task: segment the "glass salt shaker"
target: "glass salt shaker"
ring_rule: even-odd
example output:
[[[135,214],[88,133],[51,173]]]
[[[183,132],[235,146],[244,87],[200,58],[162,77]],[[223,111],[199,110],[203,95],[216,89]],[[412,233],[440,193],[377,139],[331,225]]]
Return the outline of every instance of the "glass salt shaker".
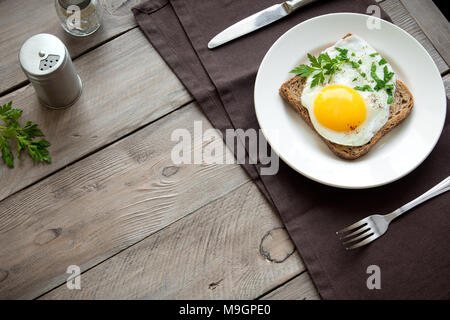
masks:
[[[101,24],[101,6],[98,0],[55,0],[55,5],[58,16],[61,21],[61,24],[65,31],[74,36],[83,37],[91,34],[98,30]]]

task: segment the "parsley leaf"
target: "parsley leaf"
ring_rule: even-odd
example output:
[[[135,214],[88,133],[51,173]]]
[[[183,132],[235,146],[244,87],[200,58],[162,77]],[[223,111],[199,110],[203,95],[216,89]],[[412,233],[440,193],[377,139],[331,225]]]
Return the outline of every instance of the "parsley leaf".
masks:
[[[388,98],[387,103],[390,104],[393,102],[394,98],[393,89],[394,91],[394,86],[392,85],[388,85],[385,87],[387,94],[388,92]]]
[[[347,55],[348,53],[348,49],[344,49],[337,47],[334,48],[339,52],[339,55],[337,56],[339,60],[344,61],[348,61]]]
[[[379,61],[379,65],[381,66],[387,64],[387,61],[383,58]]]
[[[323,53],[319,55],[318,62],[321,64],[319,65],[323,65],[323,63],[330,64],[328,63],[332,63],[332,60],[328,53]]]
[[[385,82],[379,78],[377,74],[376,73],[376,64],[374,63],[372,63],[371,70],[371,77],[375,80],[377,84],[374,88],[374,90],[378,91],[383,88],[384,88]]]
[[[311,84],[311,88],[314,87],[320,83],[323,84],[325,80],[324,77],[323,73],[321,72],[314,75],[313,80]]]
[[[26,151],[35,162],[42,162],[51,163],[51,158],[47,149],[51,145],[46,139],[33,140],[37,137],[42,137],[43,135],[42,131],[38,128],[38,125],[30,121],[28,121],[22,128],[18,120],[19,120],[23,112],[19,109],[12,109],[12,102],[10,102],[0,107],[0,119],[4,124],[4,126],[0,125],[0,150],[3,162],[10,168],[14,168],[14,156],[12,152],[10,142],[14,140],[17,142],[17,156],[19,160],[21,157],[22,151]]]
[[[353,61],[350,61],[350,65],[351,63],[352,68],[356,69],[359,68],[359,64]]]
[[[316,58],[317,57],[315,57],[308,53],[308,57],[311,63],[311,66],[315,68],[321,68],[321,64],[319,62]]]
[[[369,55],[372,57],[374,57],[380,54],[378,53],[374,53]]]
[[[337,48],[339,55],[332,59],[328,53],[324,53],[320,54],[317,58],[308,53],[308,58],[310,62],[310,66],[303,64],[293,69],[291,73],[297,74],[301,76],[306,77],[313,76],[311,83],[311,88],[324,83],[327,77],[330,84],[333,74],[340,70],[340,66],[350,60],[347,57],[348,51],[347,49]]]
[[[385,66],[383,70],[384,74],[384,82],[386,83],[391,80],[394,75],[394,72],[389,72],[387,66]]]
[[[391,93],[393,92],[388,92],[388,98],[387,103],[390,104],[393,102],[394,98],[393,94]]]
[[[370,86],[366,84],[367,85],[361,86],[363,87],[359,86],[354,87],[355,90],[364,91],[374,92],[373,91],[373,90]]]
[[[376,82],[377,83],[373,90],[379,91],[381,89],[385,89],[388,95],[388,104],[392,103],[394,99],[393,90],[394,92],[394,85],[392,84],[387,84],[393,77],[394,76],[394,72],[389,72],[388,68],[386,65],[383,69],[383,71],[384,79],[382,80],[377,76],[376,71],[376,65],[374,62],[371,67],[371,75],[372,77]]]
[[[8,141],[4,136],[0,134],[0,150],[2,154],[2,158],[4,162],[7,166],[12,167],[14,166],[14,157],[11,151],[11,149]]]
[[[306,77],[310,76],[313,72],[317,70],[317,68],[314,68],[303,64],[295,68],[291,71],[289,72],[292,73],[297,74],[301,76]]]
[[[4,105],[0,107],[0,120],[2,120],[8,125],[15,122],[16,121],[20,118],[22,114],[22,110],[14,109],[12,109],[12,101],[8,102],[10,103]]]

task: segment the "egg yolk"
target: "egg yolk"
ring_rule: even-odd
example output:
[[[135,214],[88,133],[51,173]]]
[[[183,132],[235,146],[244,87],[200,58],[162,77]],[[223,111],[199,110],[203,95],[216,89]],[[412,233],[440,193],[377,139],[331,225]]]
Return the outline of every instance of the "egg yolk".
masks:
[[[352,88],[341,85],[332,85],[322,89],[314,100],[314,113],[317,120],[320,124],[329,129],[340,132],[353,131],[366,120],[366,106],[364,100],[358,92]]]

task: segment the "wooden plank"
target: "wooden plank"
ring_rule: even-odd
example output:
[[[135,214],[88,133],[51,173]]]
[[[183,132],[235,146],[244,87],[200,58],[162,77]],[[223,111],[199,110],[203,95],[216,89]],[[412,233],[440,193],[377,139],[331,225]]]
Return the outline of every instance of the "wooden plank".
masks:
[[[263,300],[320,300],[320,297],[310,277],[306,271],[288,282],[282,286],[273,291],[266,295],[261,298]]]
[[[239,165],[207,164],[174,166],[171,156],[171,151],[175,143],[170,141],[172,132],[181,127],[193,132],[194,121],[202,121],[205,129],[211,126],[197,106],[189,105],[173,113],[93,155],[77,162],[35,185],[9,197],[0,203],[0,267],[3,275],[0,279],[0,299],[35,298],[66,281],[66,269],[71,264],[79,265],[83,271],[94,266],[223,195],[250,180]],[[175,256],[162,252],[162,257],[169,263],[175,263]],[[196,136],[191,151],[201,148],[203,142]],[[210,142],[211,146],[225,146],[219,137]],[[245,220],[245,211],[241,211],[240,219]],[[180,243],[185,243],[185,239],[177,234]],[[238,226],[229,225],[230,230],[236,231]],[[201,230],[200,225],[196,223],[193,228]],[[219,216],[228,210],[222,207]],[[194,257],[197,248],[192,246]],[[221,224],[216,225],[220,228],[226,228]],[[209,234],[203,234],[205,241]],[[218,261],[224,262],[221,255]]]
[[[450,75],[446,75],[443,79],[444,84],[448,100],[449,98],[450,100]]]
[[[413,17],[432,43],[441,56],[445,60],[447,64],[450,64],[450,25],[448,21],[441,12],[438,7],[434,4],[432,0],[401,0],[402,3]]]
[[[2,183],[0,190],[0,200],[17,191],[60,169],[78,159],[110,143],[192,100],[182,85],[145,38],[139,29],[135,29],[82,56],[74,63],[83,82],[83,92],[79,101],[70,108],[63,110],[51,110],[41,106],[31,85],[26,86],[0,99],[0,104],[13,100],[13,106],[24,110],[23,119],[37,122],[52,144],[50,151],[54,162],[50,165],[33,165],[31,160],[27,158],[23,163],[16,162],[16,169],[9,169],[1,163],[0,172]]]
[[[88,50],[95,47],[113,37],[137,26],[130,10],[131,4],[136,4],[144,0],[125,1],[123,0],[102,1],[107,10],[103,10],[103,23],[101,28],[95,33],[88,37],[79,38],[71,36],[64,31],[61,26],[55,10],[54,0],[41,0],[37,1],[21,0],[2,0],[0,4],[0,72],[1,76],[0,81],[0,95],[5,91],[12,87],[24,82],[26,78],[20,68],[18,60],[18,53],[23,42],[34,34],[43,33],[48,33],[53,34],[60,38],[66,45],[72,57],[76,57]]]
[[[274,288],[304,270],[304,266],[296,252],[281,263],[270,262],[259,252],[260,243],[269,230],[277,230],[282,224],[277,215],[254,184],[249,182],[239,188],[164,229],[81,275],[81,290],[69,290],[63,285],[45,295],[42,299],[235,299],[253,299]],[[269,255],[276,256],[285,251],[285,237],[279,237],[280,243],[272,243]]]
[[[449,67],[447,64],[439,54],[434,47],[415,20],[411,16],[399,0],[385,0],[379,4],[389,15],[393,21],[393,23],[397,25],[409,33],[419,41],[422,45],[428,52],[436,64],[439,70],[442,74],[448,71]]]

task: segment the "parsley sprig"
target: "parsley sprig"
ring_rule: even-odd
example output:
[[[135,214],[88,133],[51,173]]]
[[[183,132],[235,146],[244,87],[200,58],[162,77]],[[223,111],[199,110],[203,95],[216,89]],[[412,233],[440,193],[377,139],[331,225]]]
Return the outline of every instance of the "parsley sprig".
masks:
[[[19,119],[22,115],[22,110],[12,108],[12,101],[2,106],[0,106],[0,150],[3,162],[10,168],[14,168],[14,155],[11,149],[11,142],[15,141],[17,145],[17,158],[21,160],[22,151],[26,151],[35,162],[42,162],[51,163],[51,158],[47,149],[51,145],[46,139],[34,139],[45,136],[38,127],[38,125],[28,120],[23,127],[19,124]],[[4,125],[1,125],[2,121]]]
[[[349,63],[355,69],[359,69],[360,65],[362,61],[357,62],[353,61],[348,58],[348,49],[338,48],[340,47],[335,47],[339,54],[335,58],[331,58],[328,53],[321,53],[318,58],[315,57],[308,53],[307,55],[311,65],[302,64],[297,67],[290,72],[304,77],[308,77],[313,75],[313,79],[310,86],[312,88],[320,84],[324,84],[327,77],[328,77],[328,83],[330,83],[334,74],[341,69],[339,68],[345,63]],[[365,78],[365,75],[360,74]],[[353,52],[352,56],[355,56]]]
[[[386,84],[393,78],[395,72],[389,72],[388,67],[384,65],[383,72],[384,79],[380,79],[376,73],[377,67],[375,63],[372,63],[371,70],[371,77],[375,80],[377,84],[374,88],[374,90],[378,91],[382,89],[385,89],[388,95],[388,99],[387,103],[389,104],[393,102],[394,98],[393,91],[394,91],[394,87],[391,83],[391,85]]]
[[[360,65],[363,63],[361,59],[356,62],[349,59],[348,54],[348,49],[346,49],[335,47],[339,54],[335,58],[331,58],[328,53],[321,53],[318,58],[315,57],[308,53],[308,58],[310,62],[310,66],[303,63],[289,72],[305,77],[313,76],[310,87],[312,88],[320,84],[324,84],[327,77],[328,77],[328,83],[330,83],[334,74],[341,69],[340,68],[344,63],[348,63],[364,78],[366,78],[366,74],[360,70]],[[372,89],[369,85],[357,86],[354,89],[361,91],[367,91],[371,92],[385,89],[388,95],[388,104],[392,103],[394,99],[394,85],[388,83],[394,75],[394,72],[389,72],[387,65],[386,67],[387,62],[383,57],[378,63],[378,65],[383,66],[384,79],[379,78],[376,72],[377,68],[377,64],[373,61],[371,68],[371,77],[375,80],[376,84]],[[379,55],[377,52],[369,55],[372,57]],[[353,52],[350,56],[356,56]],[[353,81],[358,80],[355,77]]]
[[[302,64],[294,69],[290,72],[304,77],[308,77],[313,74],[313,79],[311,83],[311,88],[316,86],[325,82],[326,77],[328,77],[328,83],[331,82],[333,74],[340,70],[340,66],[349,61],[348,56],[347,58],[348,51],[347,49],[335,48],[340,53],[335,58],[331,58],[328,53],[321,53],[318,58],[315,57],[308,53],[308,58],[312,66],[305,65],[307,64]]]

